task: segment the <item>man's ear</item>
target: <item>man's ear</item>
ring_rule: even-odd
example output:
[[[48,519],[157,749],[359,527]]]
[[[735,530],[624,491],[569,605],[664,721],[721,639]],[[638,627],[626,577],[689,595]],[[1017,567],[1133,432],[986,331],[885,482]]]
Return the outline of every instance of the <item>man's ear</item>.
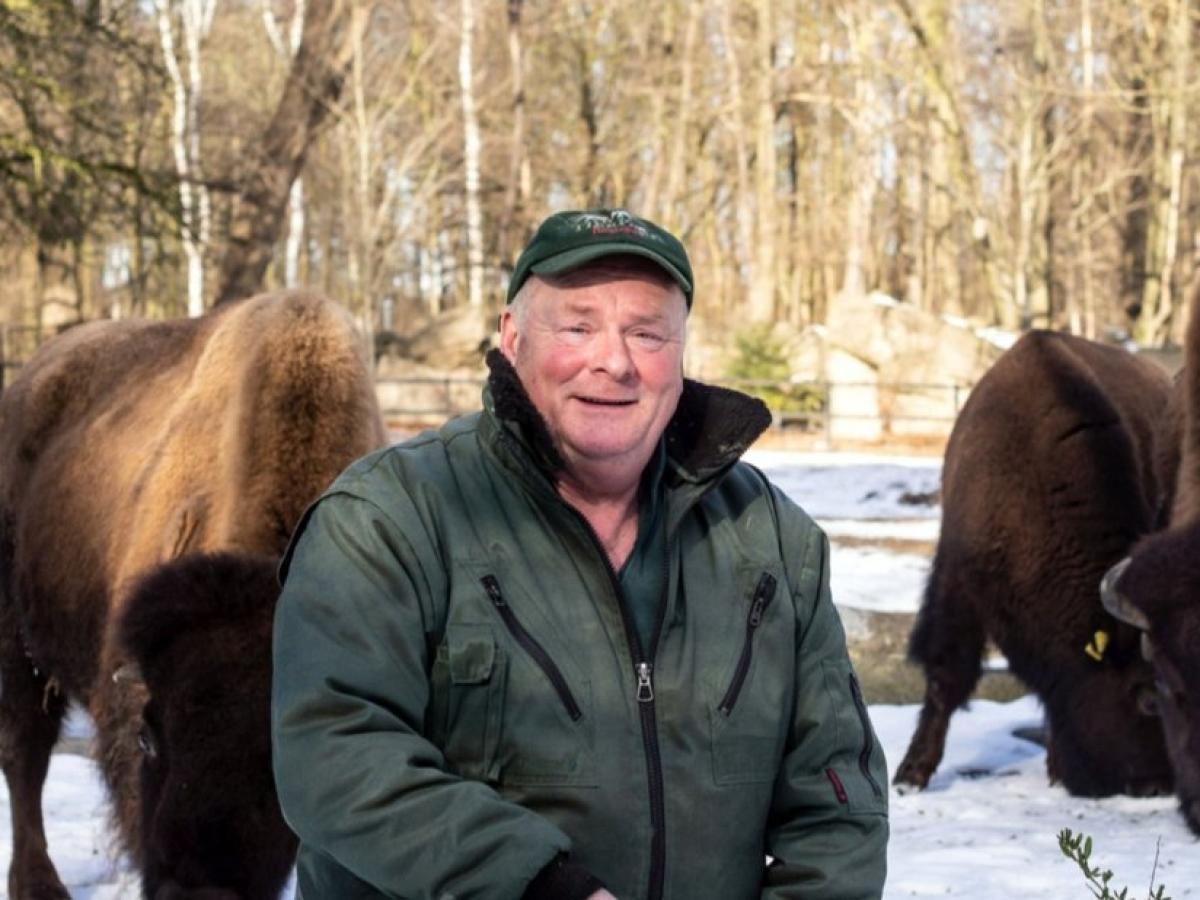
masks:
[[[499,349],[509,362],[515,365],[516,359],[516,352],[519,341],[516,318],[511,309],[506,307],[500,316],[499,326],[500,336],[500,344]]]

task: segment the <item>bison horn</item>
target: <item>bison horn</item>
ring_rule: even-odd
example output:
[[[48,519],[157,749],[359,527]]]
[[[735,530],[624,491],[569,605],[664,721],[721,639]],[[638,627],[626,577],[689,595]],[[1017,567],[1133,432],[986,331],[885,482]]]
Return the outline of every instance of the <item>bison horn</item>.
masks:
[[[1104,573],[1104,577],[1100,584],[1100,600],[1109,614],[1117,620],[1142,631],[1150,631],[1150,619],[1146,619],[1146,614],[1130,603],[1118,589],[1117,585],[1132,559],[1126,557]]]
[[[1110,568],[1103,577],[1100,589],[1102,603],[1104,607],[1113,617],[1142,631],[1149,631],[1150,624],[1144,613],[1129,602],[1115,586],[1131,562],[1131,557],[1126,557]]]
[[[136,662],[130,661],[120,666],[113,672],[112,679],[115,684],[122,684],[139,683],[144,684],[144,679],[139,666]]]

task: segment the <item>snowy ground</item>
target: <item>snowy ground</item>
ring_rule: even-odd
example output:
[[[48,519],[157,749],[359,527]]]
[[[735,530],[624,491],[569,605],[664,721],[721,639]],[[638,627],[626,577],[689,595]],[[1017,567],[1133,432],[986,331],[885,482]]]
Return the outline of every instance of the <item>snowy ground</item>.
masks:
[[[1058,852],[1056,834],[1065,827],[1094,838],[1093,862],[1114,870],[1114,886],[1130,886],[1130,898],[1147,898],[1152,875],[1173,898],[1200,897],[1200,844],[1184,827],[1171,798],[1085,800],[1072,798],[1046,781],[1044,750],[1011,734],[1015,728],[1037,725],[1042,717],[1035,701],[1028,698],[1005,704],[979,702],[953,719],[945,759],[927,792],[892,797],[889,879],[885,898],[952,897],[991,900],[1091,897],[1076,866]],[[834,596],[840,604],[889,609],[916,609],[932,542],[936,539],[938,507],[902,501],[937,489],[938,460],[819,454],[756,452],[750,457],[825,526],[833,542]],[[50,850],[75,899],[106,900],[138,897],[137,879],[109,855],[103,798],[95,768],[87,758],[66,753],[54,756],[44,799]],[[891,766],[898,764],[915,724],[916,706],[876,706],[870,710]],[[7,869],[11,845],[9,817],[0,813],[0,873]],[[71,729],[86,733],[88,723],[76,717]],[[7,794],[0,785],[0,803],[7,807]]]

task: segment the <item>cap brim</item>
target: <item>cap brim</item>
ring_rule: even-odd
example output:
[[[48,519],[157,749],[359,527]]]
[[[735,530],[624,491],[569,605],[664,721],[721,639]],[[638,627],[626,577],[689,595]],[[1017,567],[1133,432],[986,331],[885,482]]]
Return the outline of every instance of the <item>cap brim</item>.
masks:
[[[627,254],[646,258],[656,263],[680,286],[689,302],[689,307],[692,293],[692,285],[682,272],[662,255],[644,246],[618,242],[604,242],[591,244],[560,253],[538,262],[530,267],[530,271],[540,275],[557,275],[569,272],[589,262],[602,257]]]

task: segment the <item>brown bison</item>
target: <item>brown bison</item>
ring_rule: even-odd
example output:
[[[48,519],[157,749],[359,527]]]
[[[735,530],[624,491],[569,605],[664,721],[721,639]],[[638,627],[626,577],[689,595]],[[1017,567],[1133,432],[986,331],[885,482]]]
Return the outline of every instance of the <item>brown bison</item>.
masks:
[[[1182,425],[1180,429],[1180,469],[1168,529],[1143,538],[1133,549],[1130,558],[1117,564],[1103,582],[1103,603],[1111,614],[1142,632],[1142,648],[1154,671],[1158,706],[1182,812],[1191,830],[1200,836],[1200,617],[1200,292],[1194,298],[1186,346],[1187,359],[1183,377]]]
[[[269,731],[270,626],[278,589],[274,569],[304,508],[352,460],[385,442],[365,351],[344,309],[316,296],[288,293],[257,296],[194,320],[101,322],[78,326],[46,344],[0,399],[0,753],[12,803],[13,851],[7,886],[12,900],[68,898],[47,853],[40,798],[49,758],[68,701],[86,706],[96,723],[98,760],[111,793],[117,834],[142,875],[143,895],[154,900],[250,900],[277,896],[291,868],[296,844],[278,809],[270,768]]]
[[[1172,389],[1168,376],[1153,364],[1124,351],[1066,335],[1034,331],[1022,337],[979,381],[955,424],[946,451],[942,480],[943,518],[931,574],[909,645],[910,658],[925,669],[926,693],[915,734],[894,778],[897,784],[925,787],[942,757],[950,716],[968,699],[978,679],[986,640],[990,638],[1007,657],[1011,670],[1040,696],[1047,716],[1049,777],[1077,795],[1152,794],[1171,790],[1172,774],[1153,700],[1153,674],[1139,653],[1137,630],[1105,613],[1096,594],[1104,572],[1153,526],[1159,504],[1170,489],[1170,451],[1158,433]]]

